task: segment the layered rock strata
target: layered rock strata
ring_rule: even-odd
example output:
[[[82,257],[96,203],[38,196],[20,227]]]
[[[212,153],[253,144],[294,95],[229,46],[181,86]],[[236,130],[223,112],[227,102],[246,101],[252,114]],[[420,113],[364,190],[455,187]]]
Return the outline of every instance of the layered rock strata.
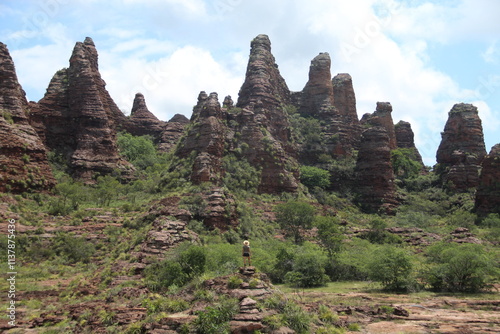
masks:
[[[484,159],[482,163],[482,169],[480,177],[479,184],[476,194],[475,205],[475,210],[479,216],[486,216],[487,214],[494,213],[500,214],[500,143],[492,147],[490,152]]]
[[[371,114],[364,114],[361,120],[361,124],[376,127],[382,127],[386,130],[389,137],[389,147],[392,151],[397,148],[397,143],[395,130],[394,123],[392,117],[392,113],[393,109],[391,104],[388,102],[377,102],[376,106],[376,110]]]
[[[396,195],[396,188],[394,182],[395,178],[391,162],[390,138],[385,127],[373,127],[365,130],[362,135],[359,153],[355,169],[356,179],[355,191],[357,192],[357,203],[364,211],[372,213],[377,212],[392,214],[395,208],[399,204]]]
[[[271,44],[267,35],[258,35],[251,43],[251,50],[245,80],[239,92],[237,107],[243,110],[232,117],[233,122],[232,131],[241,134],[239,144],[245,143],[243,155],[246,160],[261,171],[258,189],[261,193],[295,192],[298,186],[298,166],[296,160],[296,148],[291,139],[291,131],[287,116],[283,108],[290,104],[290,92],[276,65],[274,57],[271,52]]]
[[[12,58],[5,44],[0,43],[0,167],[0,192],[8,192],[18,193],[26,191],[51,189],[55,182],[48,162],[46,149],[33,127],[29,124],[27,115],[30,110],[24,91],[19,83]]]
[[[450,189],[458,191],[465,191],[471,188],[476,188],[479,184],[479,175],[482,161],[487,153],[485,147],[481,118],[480,120],[477,108],[471,104],[460,103],[454,105],[448,115],[448,119],[442,134],[442,139],[436,154],[437,161],[436,172],[440,177],[441,183]]]
[[[148,135],[152,136],[157,143],[161,138],[166,125],[166,123],[161,121],[151,112],[149,110],[146,104],[145,99],[143,94],[137,93],[134,98],[133,105],[130,116],[128,121],[125,125],[127,131],[133,135],[137,136],[141,136]]]
[[[93,182],[96,176],[113,173],[119,171],[123,178],[130,178],[134,167],[120,157],[116,144],[116,131],[127,123],[127,119],[113,101],[106,89],[98,69],[98,57],[94,43],[90,38],[86,38],[84,42],[77,42],[71,55],[69,68],[58,71],[51,81],[44,97],[36,104],[32,104],[33,111],[30,117],[31,122],[43,139],[48,148],[61,154],[67,159],[70,170],[74,176],[87,182]]]

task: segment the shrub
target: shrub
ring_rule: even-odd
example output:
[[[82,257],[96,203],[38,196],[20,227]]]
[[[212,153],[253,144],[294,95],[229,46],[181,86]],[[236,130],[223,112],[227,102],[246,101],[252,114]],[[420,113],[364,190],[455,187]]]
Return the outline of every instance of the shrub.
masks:
[[[238,276],[231,276],[228,280],[228,288],[233,289],[235,289],[239,287],[243,282],[243,280]]]
[[[282,313],[282,318],[284,323],[289,327],[294,330],[299,334],[304,334],[309,332],[310,326],[312,320],[311,316],[298,305],[293,303],[288,302]]]
[[[370,223],[370,230],[360,235],[360,238],[366,239],[373,243],[381,244],[390,243],[402,243],[401,238],[386,231],[387,223],[383,219],[379,218],[374,218]]]
[[[294,237],[295,243],[299,243],[302,241],[301,230],[310,228],[314,219],[314,214],[315,210],[314,207],[307,203],[299,201],[290,201],[286,203],[280,204],[276,207],[276,219],[282,229],[284,229],[286,234]]]
[[[425,274],[426,280],[434,289],[440,291],[463,292],[478,292],[487,288],[499,274],[498,265],[482,245],[468,244],[459,245],[451,244],[439,243],[430,247],[427,251],[428,261],[430,265],[430,269]]]
[[[411,279],[413,271],[413,266],[410,254],[403,249],[388,245],[384,246],[381,246],[371,259],[368,268],[370,278],[383,284],[384,289],[394,291],[406,291],[411,289],[414,285]]]
[[[134,136],[128,133],[119,133],[117,137],[117,144],[121,155],[122,155],[131,163],[136,167],[142,170],[152,166],[156,163],[162,162],[163,155],[162,155],[157,152],[155,144],[150,136]]]
[[[273,269],[270,274],[270,277],[273,283],[284,283],[284,278],[287,273],[293,270],[293,265],[295,258],[295,253],[292,248],[288,249],[283,246],[279,250],[276,256],[276,261]]]
[[[328,281],[328,277],[325,273],[325,258],[316,252],[297,253],[293,265],[293,270],[289,272],[285,275],[285,282],[295,287],[305,288],[312,287],[323,286]]]
[[[229,334],[230,332],[229,322],[234,315],[239,311],[238,299],[228,298],[224,298],[219,303],[214,306],[209,306],[203,311],[198,312],[198,318],[193,323],[196,333],[203,334]]]
[[[80,262],[87,263],[89,262],[90,258],[95,252],[95,246],[84,238],[70,235],[66,234],[58,234],[54,242],[54,247],[57,254],[65,257],[72,263]]]
[[[310,189],[317,187],[324,189],[328,188],[330,184],[330,176],[329,172],[320,168],[315,167],[311,166],[302,166],[300,169],[300,181]]]
[[[143,307],[147,309],[147,314],[154,314],[162,312],[180,312],[186,310],[189,306],[188,302],[182,299],[178,298],[170,298],[162,297],[157,295],[156,297],[144,299],[142,303]]]
[[[159,263],[153,264],[146,268],[145,273],[147,284],[152,291],[158,291],[173,286],[183,286],[191,280],[204,272],[206,265],[206,254],[204,249],[200,246],[188,245],[188,247],[180,247],[181,249],[178,254],[174,254],[173,258],[167,259]]]
[[[415,151],[411,149],[405,148],[399,148],[391,151],[391,161],[395,175],[403,179],[413,178],[418,176],[423,167],[420,163],[415,160]]]

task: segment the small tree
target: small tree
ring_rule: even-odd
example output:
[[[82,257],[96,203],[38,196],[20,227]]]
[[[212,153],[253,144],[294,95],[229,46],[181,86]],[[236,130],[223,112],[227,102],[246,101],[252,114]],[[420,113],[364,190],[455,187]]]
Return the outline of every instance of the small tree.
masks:
[[[313,206],[307,203],[299,201],[289,201],[289,202],[281,204],[276,207],[276,219],[282,229],[284,229],[287,236],[293,236],[296,244],[302,243],[301,229],[308,229],[312,227],[312,223],[314,219],[314,214],[315,210]]]
[[[413,271],[413,266],[410,254],[403,249],[387,245],[379,248],[372,258],[368,265],[368,270],[370,278],[383,284],[384,289],[394,291],[407,291],[413,284],[411,279]]]
[[[334,259],[336,254],[341,251],[342,247],[342,243],[344,238],[339,227],[339,219],[335,217],[320,216],[315,218],[315,224],[318,229],[318,237],[328,254],[330,261]]]
[[[430,247],[427,252],[428,260],[430,267],[425,276],[427,282],[431,285],[433,289],[440,291],[463,292],[478,292],[488,287],[499,274],[498,265],[494,260],[492,256],[488,254],[483,246],[472,244],[465,244],[461,245],[440,243]]]

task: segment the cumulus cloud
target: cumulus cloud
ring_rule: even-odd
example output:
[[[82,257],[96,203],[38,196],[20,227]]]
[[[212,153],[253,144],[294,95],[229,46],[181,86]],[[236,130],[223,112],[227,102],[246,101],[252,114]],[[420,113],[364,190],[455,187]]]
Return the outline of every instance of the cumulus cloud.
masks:
[[[199,92],[203,90],[210,92],[218,92],[221,102],[225,95],[237,96],[237,87],[242,83],[244,78],[236,76],[215,60],[209,51],[193,46],[185,46],[174,51],[170,56],[151,61],[132,57],[121,59],[117,64],[112,53],[105,53],[100,56],[103,64],[101,73],[107,82],[107,88],[124,114],[130,112],[135,93],[140,92],[144,94],[149,109],[160,119],[167,120],[177,113],[181,113],[189,117],[192,111],[192,106],[196,104]]]

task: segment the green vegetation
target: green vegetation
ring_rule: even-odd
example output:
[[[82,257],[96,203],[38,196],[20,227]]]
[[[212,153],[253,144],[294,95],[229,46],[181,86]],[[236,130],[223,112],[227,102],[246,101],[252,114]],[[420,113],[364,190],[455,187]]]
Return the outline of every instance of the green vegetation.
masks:
[[[285,234],[294,238],[295,243],[300,243],[303,238],[302,230],[311,228],[314,217],[315,208],[307,203],[299,201],[289,201],[286,203],[280,204],[276,206],[276,219],[281,228],[285,231]]]
[[[183,158],[170,154],[159,153],[150,137],[135,137],[124,133],[118,134],[120,153],[135,166],[136,179],[126,182],[116,173],[96,177],[92,184],[83,184],[69,175],[64,155],[52,152],[49,156],[58,183],[52,194],[0,194],[2,208],[15,215],[26,228],[16,236],[16,253],[19,263],[19,291],[56,291],[59,299],[55,306],[26,298],[22,305],[29,320],[44,316],[57,318],[65,305],[100,303],[104,305],[120,303],[120,307],[143,309],[145,319],[126,325],[116,325],[122,314],[106,307],[92,309],[57,323],[43,323],[50,331],[80,332],[91,323],[99,323],[111,332],[143,333],[172,314],[196,308],[197,319],[182,325],[176,330],[183,333],[227,333],[232,315],[238,312],[238,302],[208,288],[219,277],[226,277],[224,289],[237,289],[244,283],[253,289],[262,283],[261,278],[245,279],[236,273],[242,264],[241,243],[245,238],[251,241],[252,263],[259,273],[266,273],[273,284],[279,284],[284,294],[276,294],[259,303],[261,307],[275,310],[263,322],[272,330],[286,325],[299,333],[341,333],[360,330],[360,324],[340,321],[338,314],[328,307],[346,302],[338,296],[331,300],[316,300],[305,308],[304,291],[338,294],[350,291],[388,294],[392,292],[435,295],[439,293],[468,294],[476,293],[484,299],[497,296],[492,287],[499,282],[500,215],[492,214],[480,219],[472,212],[474,193],[452,193],[437,186],[437,178],[432,170],[423,176],[410,151],[396,150],[392,155],[399,195],[404,201],[393,216],[364,214],[352,202],[352,188],[343,185],[353,178],[356,152],[349,158],[335,160],[320,149],[320,122],[302,117],[290,109],[290,120],[302,128],[291,129],[303,148],[310,148],[318,164],[300,167],[301,183],[297,194],[260,194],[258,190],[261,172],[242,157],[248,146],[241,144],[223,159],[224,174],[220,185],[231,204],[221,209],[225,219],[235,212],[237,224],[223,231],[206,227],[203,220],[211,201],[205,197],[212,184],[193,185],[190,181],[195,152]],[[161,252],[164,257],[140,258],[145,239],[159,230],[157,217],[168,220],[181,219],[162,207],[161,200],[167,198],[177,200],[176,208],[189,211],[187,229],[198,237]],[[464,227],[482,244],[457,244],[454,231]],[[0,247],[7,250],[8,238],[0,235]],[[368,302],[360,298],[348,300],[355,306]],[[388,305],[381,312],[393,314]],[[396,234],[392,228],[402,228],[403,232]]]
[[[300,179],[302,183],[310,189],[318,188],[325,189],[329,187],[330,183],[330,176],[329,172],[320,168],[315,167],[311,166],[304,166],[300,168]]]

